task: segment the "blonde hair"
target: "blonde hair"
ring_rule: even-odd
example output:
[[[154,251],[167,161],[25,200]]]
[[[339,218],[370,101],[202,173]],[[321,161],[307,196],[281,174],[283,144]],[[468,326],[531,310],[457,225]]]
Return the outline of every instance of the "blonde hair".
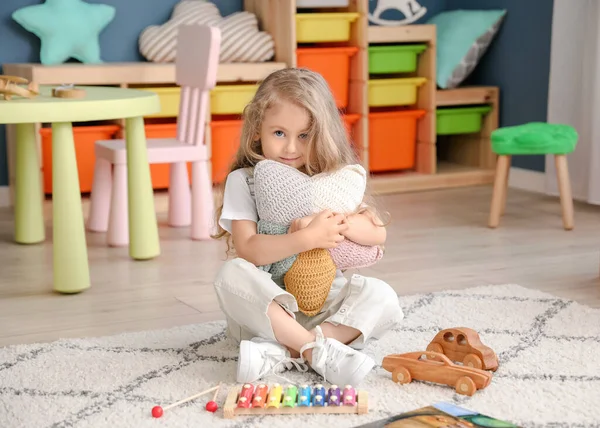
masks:
[[[250,103],[244,109],[242,115],[243,121],[240,144],[229,172],[244,168],[252,168],[260,161],[264,159],[260,140],[255,137],[260,134],[266,112],[277,103],[284,101],[291,102],[305,109],[309,116],[309,124],[307,150],[307,161],[302,170],[309,175],[334,171],[346,165],[359,163],[348,137],[343,121],[327,82],[320,74],[304,68],[287,68],[273,72],[262,81]],[[228,254],[231,249],[229,233],[219,226],[219,221],[223,208],[222,195],[225,185],[225,181],[221,186],[221,196],[215,212],[215,222],[219,231],[212,237],[216,239],[227,238]],[[368,210],[362,207],[361,211]]]

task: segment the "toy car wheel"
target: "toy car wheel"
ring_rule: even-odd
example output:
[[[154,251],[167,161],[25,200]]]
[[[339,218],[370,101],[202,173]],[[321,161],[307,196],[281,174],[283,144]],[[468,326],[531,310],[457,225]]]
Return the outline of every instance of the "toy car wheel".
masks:
[[[473,354],[470,354],[466,355],[462,363],[466,366],[481,369],[483,368],[483,363],[481,359],[477,355]]]
[[[465,395],[472,396],[476,391],[476,386],[473,380],[467,376],[463,376],[457,381],[456,386],[456,392],[460,394]]]
[[[427,346],[426,350],[430,352],[434,352],[443,354],[443,350],[442,346],[438,343],[431,343]],[[429,356],[426,358],[430,359],[433,357]]]
[[[404,367],[396,367],[392,373],[392,380],[397,383],[403,384],[410,383],[412,379],[410,372]]]

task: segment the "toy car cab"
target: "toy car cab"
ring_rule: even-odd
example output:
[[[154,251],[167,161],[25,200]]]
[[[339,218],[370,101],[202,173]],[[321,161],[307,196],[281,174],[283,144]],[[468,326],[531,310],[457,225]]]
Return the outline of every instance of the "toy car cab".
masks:
[[[451,360],[457,362],[461,362],[466,366],[486,370],[496,371],[498,364],[498,360],[496,355],[492,349],[482,343],[478,334],[474,329],[463,327],[445,329],[439,332],[433,339],[427,347],[428,351],[441,353],[447,356]]]
[[[452,362],[444,354],[426,351],[422,352],[417,351],[403,354],[392,354],[385,357],[382,362],[382,367],[392,373],[392,381],[403,384],[416,380],[425,381],[444,384],[455,387],[457,393],[471,396],[478,390],[486,387],[491,383],[492,373],[474,368],[457,365]]]

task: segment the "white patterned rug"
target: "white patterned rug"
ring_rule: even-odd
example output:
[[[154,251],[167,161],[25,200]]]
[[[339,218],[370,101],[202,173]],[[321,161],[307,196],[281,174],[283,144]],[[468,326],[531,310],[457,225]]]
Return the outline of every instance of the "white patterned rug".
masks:
[[[596,410],[600,401],[600,311],[546,294],[514,285],[503,285],[401,297],[406,316],[403,327],[365,349],[379,363],[386,354],[423,350],[439,329],[456,326],[467,326],[478,330],[483,342],[493,348],[499,356],[500,367],[494,375],[491,385],[469,397],[457,395],[453,388],[417,382],[401,386],[392,382],[389,373],[377,367],[359,388],[369,391],[369,414],[360,416],[254,416],[223,420],[222,408],[213,414],[204,410],[208,396],[167,411],[161,419],[152,419],[150,409],[157,404],[164,406],[224,382],[218,401],[221,408],[228,389],[234,385],[237,353],[234,345],[224,338],[222,321],[165,330],[123,334],[118,336],[60,341],[48,344],[28,345],[0,348],[0,428],[30,427],[291,427],[354,426],[441,401],[453,402],[476,411],[527,426],[598,426],[600,411]],[[288,374],[293,381],[317,384],[316,375]]]

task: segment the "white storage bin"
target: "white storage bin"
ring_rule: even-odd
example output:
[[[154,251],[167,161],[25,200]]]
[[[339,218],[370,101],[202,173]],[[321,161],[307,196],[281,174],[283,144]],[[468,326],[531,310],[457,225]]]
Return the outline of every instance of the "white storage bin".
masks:
[[[297,0],[296,3],[297,8],[315,8],[336,7],[349,7],[349,0]]]

